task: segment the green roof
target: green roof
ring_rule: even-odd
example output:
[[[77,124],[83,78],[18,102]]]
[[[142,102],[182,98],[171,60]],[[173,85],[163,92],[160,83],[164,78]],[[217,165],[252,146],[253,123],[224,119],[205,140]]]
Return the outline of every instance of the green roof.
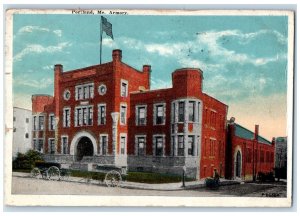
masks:
[[[245,128],[240,125],[235,123],[235,135],[239,137],[251,140],[254,139],[254,133],[251,131]],[[271,144],[271,142],[264,138],[260,136],[258,136],[258,141],[266,144]]]

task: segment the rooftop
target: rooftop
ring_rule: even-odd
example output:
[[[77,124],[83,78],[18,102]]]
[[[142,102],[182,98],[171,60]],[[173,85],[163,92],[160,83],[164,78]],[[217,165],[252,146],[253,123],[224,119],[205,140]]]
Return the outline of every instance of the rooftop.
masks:
[[[254,133],[251,131],[236,123],[235,124],[236,127],[235,131],[235,135],[242,138],[249,139],[254,139]],[[258,141],[262,143],[269,144],[271,144],[271,142],[264,138],[260,136],[258,136]]]

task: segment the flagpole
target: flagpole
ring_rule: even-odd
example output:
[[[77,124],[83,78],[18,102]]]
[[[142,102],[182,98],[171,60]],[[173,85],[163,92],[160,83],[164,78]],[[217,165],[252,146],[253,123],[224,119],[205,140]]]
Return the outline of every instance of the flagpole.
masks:
[[[103,35],[102,26],[102,15],[101,17],[100,20],[101,18],[100,25],[100,65],[102,62],[102,33]]]

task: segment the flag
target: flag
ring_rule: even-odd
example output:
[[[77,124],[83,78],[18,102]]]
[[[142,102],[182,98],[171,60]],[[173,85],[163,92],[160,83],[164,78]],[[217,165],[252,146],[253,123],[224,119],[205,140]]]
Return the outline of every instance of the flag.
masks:
[[[113,40],[112,25],[110,22],[109,23],[105,17],[101,16],[101,21],[102,29],[102,33],[103,31],[108,35],[106,36],[110,36]]]

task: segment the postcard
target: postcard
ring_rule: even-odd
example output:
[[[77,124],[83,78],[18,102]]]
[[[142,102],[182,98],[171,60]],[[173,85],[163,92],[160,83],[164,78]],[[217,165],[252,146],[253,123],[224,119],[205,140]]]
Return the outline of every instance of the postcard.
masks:
[[[5,108],[5,204],[11,206],[165,206],[208,207],[290,207],[292,202],[292,149],[294,37],[294,12],[273,10],[194,10],[115,10],[94,9],[52,10],[11,9],[6,11]]]

